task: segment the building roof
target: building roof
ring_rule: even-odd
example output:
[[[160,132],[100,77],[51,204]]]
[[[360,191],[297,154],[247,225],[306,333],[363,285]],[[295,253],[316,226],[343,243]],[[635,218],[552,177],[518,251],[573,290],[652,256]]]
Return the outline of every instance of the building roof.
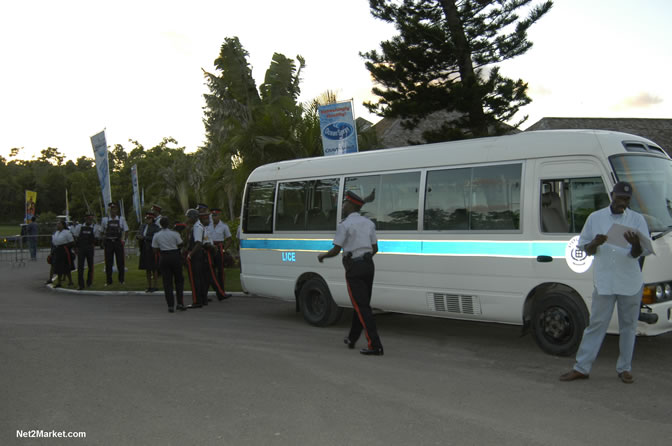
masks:
[[[404,118],[384,118],[378,122],[373,127],[377,137],[379,148],[386,148],[403,147],[412,144],[426,143],[423,136],[423,132],[439,130],[447,122],[455,122],[462,116],[461,112],[441,110],[430,114],[425,118],[421,120],[415,128],[410,130],[403,127]],[[509,134],[519,133],[519,129],[511,128]]]
[[[617,118],[576,118],[566,117],[562,118],[554,117],[544,117],[524,131],[543,130],[566,129],[588,129],[617,131],[627,133],[644,137],[658,144],[672,157],[672,119]]]

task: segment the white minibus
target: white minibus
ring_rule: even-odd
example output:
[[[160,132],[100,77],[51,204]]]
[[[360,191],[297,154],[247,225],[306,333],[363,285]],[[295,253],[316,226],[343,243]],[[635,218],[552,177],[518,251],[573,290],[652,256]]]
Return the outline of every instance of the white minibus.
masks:
[[[638,335],[656,335],[672,330],[672,217],[672,160],[657,144],[641,137],[618,132],[589,130],[530,131],[512,135],[279,162],[258,167],[248,178],[243,199],[241,242],[241,283],[247,293],[293,301],[309,323],[320,326],[333,324],[350,304],[342,264],[334,258],[319,264],[316,254],[331,249],[344,191],[353,190],[367,201],[360,212],[375,223],[379,241],[372,304],[377,310],[429,316],[520,325],[531,330],[538,345],[550,354],[570,355],[576,350],[589,319],[593,286],[591,258],[577,248],[578,236],[589,213],[609,205],[609,191],[618,180],[629,181],[635,188],[630,207],[645,216],[656,252],[642,262],[645,285]],[[610,333],[618,332],[616,317],[612,318]]]

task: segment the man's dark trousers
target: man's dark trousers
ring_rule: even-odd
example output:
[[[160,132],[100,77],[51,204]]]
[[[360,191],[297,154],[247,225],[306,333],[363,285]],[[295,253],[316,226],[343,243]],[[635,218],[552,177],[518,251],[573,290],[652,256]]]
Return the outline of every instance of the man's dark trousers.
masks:
[[[166,301],[169,308],[174,308],[175,303],[175,299],[173,291],[173,281],[175,285],[175,292],[177,296],[177,304],[181,306],[184,304],[183,299],[184,279],[182,267],[182,257],[178,249],[171,251],[161,251],[159,267],[162,277]]]
[[[344,265],[346,269],[346,280],[351,301],[354,311],[351,328],[348,338],[355,343],[360,336],[363,328],[367,339],[369,349],[376,349],[383,348],[378,333],[370,304],[372,293],[373,282],[375,273],[375,267],[371,256],[368,255],[357,260],[348,259],[344,258]]]
[[[190,261],[191,263],[191,272],[193,276],[193,281],[194,293],[196,297],[196,304],[207,305],[207,295],[209,287],[209,277],[210,275],[209,266],[206,254],[202,248],[201,251],[192,256]]]
[[[94,246],[89,247],[78,247],[77,261],[78,277],[78,284],[80,288],[85,288],[84,273],[84,263],[86,259],[88,271],[86,283],[87,287],[92,285],[94,274]]]
[[[125,274],[125,259],[123,242],[119,239],[105,239],[105,264],[107,284],[112,284],[113,262],[116,258],[116,265],[118,269],[119,279],[119,283],[124,282]]]

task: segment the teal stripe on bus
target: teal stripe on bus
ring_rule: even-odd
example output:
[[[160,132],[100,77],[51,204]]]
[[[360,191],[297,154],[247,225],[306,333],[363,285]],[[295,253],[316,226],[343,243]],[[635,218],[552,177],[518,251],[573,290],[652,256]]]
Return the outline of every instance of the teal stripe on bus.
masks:
[[[470,241],[403,240],[378,240],[379,253],[419,255],[489,256],[496,257],[535,257],[539,256],[564,257],[567,241],[513,241],[509,242],[499,241]],[[328,251],[333,245],[332,240],[280,239],[249,239],[241,241],[241,247],[245,249],[294,251]]]

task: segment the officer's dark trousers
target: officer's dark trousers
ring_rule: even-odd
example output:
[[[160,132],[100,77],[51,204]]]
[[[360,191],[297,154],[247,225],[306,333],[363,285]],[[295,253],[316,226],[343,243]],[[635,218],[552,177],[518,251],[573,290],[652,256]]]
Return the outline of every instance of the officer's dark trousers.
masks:
[[[119,283],[124,282],[125,274],[125,260],[123,242],[119,239],[112,240],[108,239],[104,243],[105,255],[105,264],[107,285],[112,283],[113,260],[116,260],[116,264],[118,271]]]
[[[225,297],[220,293],[220,289],[225,292],[225,270],[223,264],[223,257],[222,255],[223,251],[219,245],[215,243],[215,248],[216,252],[212,255],[211,255],[213,263],[213,269],[217,283],[214,284],[214,279],[211,281],[219,299]],[[218,288],[217,284],[220,286]]]
[[[173,282],[175,286],[175,293],[177,296],[177,305],[183,305],[183,298],[184,280],[182,264],[182,258],[178,249],[169,251],[161,251],[159,267],[162,276],[165,298],[169,308],[174,308],[175,304],[175,297],[173,291]]]
[[[352,260],[344,261],[344,265],[346,269],[346,281],[350,298],[354,311],[350,332],[348,336],[352,342],[356,342],[363,330],[366,336],[368,343],[368,348],[373,349],[381,348],[382,346],[376,327],[374,318],[370,304],[372,293],[372,289],[375,271],[375,267],[372,258],[368,257],[360,260]]]
[[[207,296],[209,285],[209,278],[210,274],[207,256],[204,251],[202,251],[191,257],[191,273],[193,281],[192,284],[193,289],[196,299],[196,304],[207,305]]]
[[[80,288],[85,288],[84,273],[84,264],[86,260],[88,270],[86,284],[87,287],[92,285],[94,274],[94,246],[88,247],[79,247],[78,250],[77,262],[78,276],[78,284]]]

